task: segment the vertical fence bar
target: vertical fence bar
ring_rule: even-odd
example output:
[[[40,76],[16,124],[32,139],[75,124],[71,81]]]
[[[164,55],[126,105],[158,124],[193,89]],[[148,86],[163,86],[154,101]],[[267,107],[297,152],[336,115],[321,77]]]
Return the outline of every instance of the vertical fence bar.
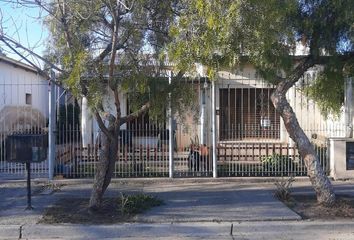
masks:
[[[56,120],[55,115],[56,111],[55,106],[55,83],[54,85],[55,79],[55,72],[51,71],[50,90],[49,103],[50,101],[49,108],[49,126],[48,141],[49,145],[48,158],[48,166],[49,180],[53,180],[54,176],[55,153],[55,136]]]
[[[211,118],[212,126],[212,152],[213,170],[213,178],[217,178],[217,163],[216,144],[216,125],[215,116],[216,112],[215,105],[216,104],[215,97],[215,81],[213,81],[211,82],[212,86],[212,104],[211,102],[212,108],[212,115],[211,113],[212,120]]]
[[[353,136],[352,114],[352,103],[353,95],[352,97],[353,92],[352,83],[352,78],[347,77],[345,80],[345,105],[344,103],[345,109],[345,125],[346,129],[345,133],[345,137],[350,138],[354,137]]]
[[[169,107],[168,111],[169,131],[169,178],[173,178],[174,172],[174,167],[173,150],[173,128],[172,130],[173,125],[173,121],[171,101],[171,93],[169,93]],[[168,78],[169,84],[171,84],[172,78],[172,71],[170,70],[168,74]]]

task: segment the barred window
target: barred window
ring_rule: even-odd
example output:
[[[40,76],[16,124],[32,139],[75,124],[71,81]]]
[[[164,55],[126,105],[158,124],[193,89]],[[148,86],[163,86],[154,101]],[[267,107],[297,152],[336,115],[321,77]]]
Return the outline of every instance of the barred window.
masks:
[[[273,89],[269,88],[228,88],[226,89],[220,89],[219,95],[220,105],[220,121],[219,128],[220,140],[245,140],[250,139],[254,140],[261,139],[280,139],[280,117],[271,102],[270,97]]]

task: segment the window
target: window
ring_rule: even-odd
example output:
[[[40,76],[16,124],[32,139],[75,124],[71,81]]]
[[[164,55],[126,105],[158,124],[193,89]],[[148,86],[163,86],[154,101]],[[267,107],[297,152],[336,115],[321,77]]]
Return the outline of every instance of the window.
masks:
[[[26,93],[26,104],[28,105],[32,105],[32,95],[30,93]]]
[[[232,140],[255,139],[280,139],[280,117],[270,100],[270,97],[273,89],[267,88],[229,88],[227,89],[220,89],[219,95],[220,105],[220,140]]]

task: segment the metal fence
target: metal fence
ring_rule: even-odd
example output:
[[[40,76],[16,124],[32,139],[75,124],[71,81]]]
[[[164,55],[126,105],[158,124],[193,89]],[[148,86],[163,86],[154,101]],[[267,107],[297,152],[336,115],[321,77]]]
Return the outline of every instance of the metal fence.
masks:
[[[304,176],[308,173],[304,163],[300,157],[295,146],[285,143],[247,142],[226,142],[217,144],[217,173],[219,177],[250,176]],[[168,141],[162,140],[167,137],[161,135],[154,137],[132,137],[131,142],[127,143],[121,142],[119,152],[115,166],[114,177],[124,178],[139,177],[169,177],[169,162]],[[72,130],[62,131],[62,134],[71,135],[70,140],[56,146],[56,158],[54,171],[56,178],[92,178],[95,172],[96,166],[100,158],[99,154],[100,148],[96,145],[90,145],[84,148],[80,139],[81,134],[80,129],[74,129]],[[174,177],[208,177],[212,176],[212,166],[211,149],[206,147],[207,154],[201,155],[203,146],[198,146],[194,145],[181,151],[174,150]],[[1,172],[10,174],[19,175],[24,174],[25,170],[24,165],[19,163],[10,163],[2,160],[6,156],[2,155],[1,168]],[[318,155],[322,166],[325,172],[329,175],[328,148],[327,143],[315,146]],[[47,177],[48,166],[47,162],[33,164],[33,173],[35,173],[39,176]],[[3,153],[7,148],[1,148]]]
[[[307,176],[307,169],[304,162],[299,155],[296,147],[282,143],[244,143],[236,143],[220,144],[218,147],[218,175],[221,176],[266,176]],[[315,145],[316,151],[323,169],[326,174],[329,174],[328,149],[327,144],[319,146]]]
[[[219,142],[216,149],[217,153],[217,173],[219,177],[280,176],[307,176],[307,171],[306,166],[300,157],[294,144],[275,142]],[[169,177],[169,151],[168,132],[164,129],[155,129],[150,131],[144,130],[145,136],[135,136],[136,130],[123,130],[121,135],[119,151],[115,165],[114,177]],[[55,175],[60,178],[93,178],[96,165],[100,158],[98,145],[90,145],[83,148],[80,139],[80,129],[70,131],[78,141],[57,145]],[[211,177],[213,172],[211,147],[202,145],[193,144],[183,149],[174,149],[173,158],[174,156],[174,177]],[[313,143],[321,164],[326,174],[329,174],[329,164],[328,141],[321,143]]]
[[[198,96],[199,108],[193,115],[188,113],[184,118],[176,119],[171,132],[166,123],[162,123],[144,116],[123,127],[120,134],[119,151],[115,165],[114,177],[169,177],[170,162],[173,163],[174,177],[213,177],[213,153],[211,117],[211,105],[216,104],[216,131],[217,143],[215,147],[217,160],[216,171],[219,177],[248,176],[305,176],[307,172],[304,162],[299,156],[296,146],[289,138],[278,115],[272,107],[269,98],[272,90],[271,86],[244,78],[238,80],[225,78],[218,82],[215,91],[216,101],[213,103],[210,82],[203,80],[188,83],[195,88]],[[69,94],[57,88],[56,97],[57,120],[56,125],[56,146],[54,172],[56,178],[93,178],[100,155],[99,133],[95,127],[90,134],[91,141],[84,143],[80,117],[82,111],[80,104]],[[39,128],[43,131],[47,131],[48,111],[42,112],[48,106],[39,106],[34,98],[36,89],[42,89],[45,93],[40,101],[48,103],[47,84],[43,83],[0,83],[0,88],[2,96],[0,108],[0,174],[8,176],[25,176],[24,164],[6,162],[6,138],[14,134],[26,132],[33,133]],[[314,144],[324,171],[329,175],[328,137],[345,137],[345,129],[343,124],[318,119],[316,107],[311,101],[300,98],[297,90],[291,90],[288,96],[293,107],[305,132]],[[34,176],[48,177],[48,160],[41,163],[32,164]],[[169,147],[173,143],[173,161],[169,159]],[[169,142],[170,131],[173,135],[173,142]],[[196,122],[193,118],[194,115],[200,116]]]
[[[168,176],[169,163],[168,154],[168,140],[167,132],[162,129],[152,129],[143,133],[139,128],[135,130],[121,130],[119,142],[119,150],[115,166],[114,177],[159,177]],[[57,145],[56,150],[56,156],[55,175],[59,177],[70,178],[90,178],[94,176],[97,164],[100,158],[100,143],[99,135],[95,140],[95,144],[83,147],[82,143],[80,139],[81,135],[81,129],[77,128],[72,130],[62,130],[62,135],[71,135],[72,141]]]
[[[164,127],[157,124],[150,124],[150,128],[147,124],[144,128],[139,128],[137,124],[129,126],[130,129],[122,129],[120,133],[119,146],[119,150],[115,166],[114,177],[123,177],[127,178],[138,177],[168,177],[170,160],[169,157],[169,130]],[[83,147],[80,128],[66,130],[64,129],[60,131],[64,138],[72,140],[56,146],[56,161],[54,172],[57,178],[90,178],[94,176],[97,164],[100,159],[100,133],[95,134],[94,144]],[[173,153],[174,177],[183,177],[212,176],[211,158],[209,158],[210,148],[206,148],[207,152],[202,157],[200,154],[201,147],[195,144],[193,160],[190,151],[190,146],[177,145],[177,129],[173,137],[174,144]]]

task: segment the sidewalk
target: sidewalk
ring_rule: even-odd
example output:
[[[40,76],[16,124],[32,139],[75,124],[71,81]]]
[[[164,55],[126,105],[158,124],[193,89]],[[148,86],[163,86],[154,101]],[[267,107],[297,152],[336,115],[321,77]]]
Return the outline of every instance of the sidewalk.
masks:
[[[216,181],[205,179],[172,180],[166,179],[158,180],[123,180],[112,183],[107,192],[106,196],[117,196],[122,192],[126,193],[143,192],[157,196],[164,201],[165,205],[157,207],[135,218],[136,223],[108,225],[50,225],[36,224],[41,217],[44,209],[64,197],[89,197],[92,184],[83,181],[71,183],[62,187],[61,191],[46,195],[35,195],[32,200],[35,209],[31,211],[24,211],[26,204],[26,191],[24,182],[0,184],[0,239],[52,239],[56,238],[69,239],[95,239],[99,238],[142,239],[154,238],[159,239],[304,239],[308,233],[307,239],[354,239],[354,225],[353,221],[327,222],[315,221],[317,222],[301,221],[299,216],[273,197],[274,184],[260,181],[245,183],[231,179],[220,179]],[[348,194],[354,194],[354,188],[351,182],[334,182],[336,192],[344,192]],[[294,192],[313,192],[308,181],[295,182]],[[233,236],[229,235],[233,224]],[[285,238],[288,234],[291,238]]]
[[[119,196],[120,192],[129,193],[143,192],[156,196],[164,201],[164,205],[154,208],[142,215],[138,215],[135,220],[138,222],[159,223],[170,222],[202,222],[225,221],[284,220],[300,220],[299,216],[289,209],[282,203],[273,197],[274,184],[270,183],[244,184],[246,183],[220,181],[216,182],[205,180],[192,181],[131,181],[112,183],[109,188],[105,196]],[[42,214],[44,209],[54,203],[60,198],[75,197],[85,197],[89,198],[92,185],[87,183],[77,184],[70,184],[62,187],[60,191],[50,195],[34,195],[32,199],[34,211],[23,211],[26,207],[26,191],[24,183],[14,183],[0,189],[1,198],[0,201],[0,224],[36,224]]]

